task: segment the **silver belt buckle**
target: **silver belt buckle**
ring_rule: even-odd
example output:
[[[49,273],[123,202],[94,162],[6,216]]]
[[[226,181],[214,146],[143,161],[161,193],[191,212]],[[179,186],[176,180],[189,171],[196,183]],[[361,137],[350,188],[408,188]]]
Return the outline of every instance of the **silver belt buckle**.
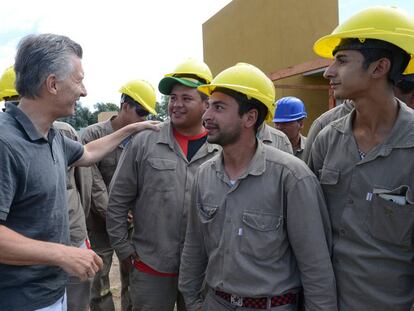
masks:
[[[231,294],[230,299],[231,304],[236,306],[241,307],[243,306],[243,297],[242,297],[235,295]]]

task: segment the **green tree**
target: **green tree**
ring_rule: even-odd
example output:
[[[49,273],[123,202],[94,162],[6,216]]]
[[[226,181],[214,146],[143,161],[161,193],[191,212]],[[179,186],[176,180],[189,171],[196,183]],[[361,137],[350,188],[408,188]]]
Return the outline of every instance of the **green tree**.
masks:
[[[157,115],[155,116],[151,116],[150,120],[151,119],[154,120],[165,121],[168,117],[168,108],[169,96],[165,95],[162,95],[161,100],[161,102],[157,102],[156,105],[155,109],[157,113]]]
[[[95,111],[94,111],[92,115],[93,115],[92,123],[91,124],[98,122],[98,117],[99,113],[104,112],[110,111],[114,111],[119,112],[119,106],[113,103],[96,103],[94,106]]]
[[[82,102],[77,102],[74,115],[67,117],[58,119],[61,121],[68,123],[73,126],[77,131],[81,128],[87,127],[89,125],[93,123],[93,115],[88,108],[89,107],[83,107],[81,103]]]

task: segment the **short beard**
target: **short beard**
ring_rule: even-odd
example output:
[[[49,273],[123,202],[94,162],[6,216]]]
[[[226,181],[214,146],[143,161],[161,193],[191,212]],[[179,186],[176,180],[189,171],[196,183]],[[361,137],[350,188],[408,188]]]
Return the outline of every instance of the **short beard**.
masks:
[[[237,124],[234,130],[230,133],[219,134],[218,136],[214,137],[207,136],[207,141],[210,143],[216,144],[222,146],[233,144],[239,140],[241,135],[241,124]]]

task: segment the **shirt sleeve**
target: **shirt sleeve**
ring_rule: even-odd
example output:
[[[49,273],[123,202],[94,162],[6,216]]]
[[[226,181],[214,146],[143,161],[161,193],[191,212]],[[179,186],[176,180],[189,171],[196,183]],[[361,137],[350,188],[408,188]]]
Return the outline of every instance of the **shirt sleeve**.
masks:
[[[61,134],[63,139],[65,154],[68,166],[72,166],[71,165],[82,157],[84,151],[84,147],[83,146],[80,142],[76,141],[73,140]]]
[[[179,289],[185,299],[186,307],[189,311],[197,310],[201,310],[202,301],[201,296],[202,287],[208,260],[204,245],[204,241],[201,230],[201,224],[198,217],[197,206],[197,187],[198,173],[193,184],[191,204],[189,207],[187,224],[186,235],[181,260],[179,278]]]
[[[4,142],[0,141],[0,225],[6,220],[8,215],[17,189],[18,179],[17,181],[18,171],[18,165],[16,160],[12,153],[10,147]]]
[[[122,154],[111,182],[109,192],[109,199],[106,217],[107,230],[110,240],[111,245],[115,250],[121,260],[125,259],[135,251],[135,250],[128,236],[128,224],[127,219],[128,211],[134,207],[136,198],[138,195],[138,170],[137,157],[139,153],[139,143],[136,138],[129,144]],[[141,216],[134,213],[134,218]]]
[[[315,176],[311,175],[294,182],[294,184],[289,188],[287,196],[287,229],[289,240],[296,258],[301,275],[305,299],[305,310],[337,310],[336,287],[334,274],[330,256],[330,250],[332,242],[332,234],[328,211],[324,199],[322,191]]]
[[[322,130],[322,126],[318,120],[315,120],[312,124],[309,130],[307,135],[305,147],[303,152],[303,156],[302,160],[306,163],[308,163],[312,146],[318,133]]]

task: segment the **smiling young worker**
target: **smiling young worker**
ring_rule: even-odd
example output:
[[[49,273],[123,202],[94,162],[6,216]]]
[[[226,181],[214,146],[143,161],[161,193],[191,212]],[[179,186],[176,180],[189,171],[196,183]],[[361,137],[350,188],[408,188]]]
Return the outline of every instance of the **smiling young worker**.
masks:
[[[414,299],[413,239],[414,229],[414,198],[412,192],[414,188],[414,161],[414,112],[394,96],[393,85],[400,80],[402,72],[412,73],[414,68],[412,56],[414,52],[414,19],[399,9],[388,7],[373,7],[356,14],[335,29],[331,34],[321,38],[314,45],[315,52],[322,57],[334,57],[334,61],[325,72],[325,77],[330,80],[336,98],[352,100],[355,108],[350,114],[332,123],[321,131],[314,142],[309,161],[310,167],[318,176],[327,201],[333,229],[333,264],[337,282],[339,310],[387,311],[406,311],[413,307]]]
[[[65,289],[68,273],[84,280],[93,276],[102,266],[102,260],[91,250],[68,246],[69,240],[67,199],[66,188],[66,170],[69,165],[85,166],[97,161],[117,146],[118,143],[131,134],[143,129],[155,127],[150,123],[132,125],[107,137],[84,146],[64,136],[51,125],[58,118],[74,114],[76,101],[87,94],[83,81],[83,71],[81,62],[82,52],[81,46],[67,37],[53,34],[41,34],[25,36],[19,43],[14,67],[16,74],[16,89],[21,99],[18,107],[11,103],[6,103],[6,113],[0,113],[0,299],[2,310],[66,310]]]
[[[189,310],[285,310],[289,311],[298,310],[298,294],[303,286],[306,310],[337,310],[335,282],[329,254],[330,240],[330,229],[329,220],[322,192],[314,175],[301,160],[287,153],[266,145],[256,138],[256,133],[262,122],[272,113],[275,97],[273,82],[257,68],[248,64],[240,63],[223,71],[208,85],[200,86],[199,90],[210,95],[208,107],[203,117],[208,134],[208,142],[219,144],[224,149],[213,158],[199,167],[193,187],[192,202],[189,211],[189,218],[180,271],[180,287]],[[200,295],[204,278],[209,289],[205,302]]]
[[[111,243],[120,258],[126,263],[133,263],[134,267],[131,272],[130,283],[131,298],[134,310],[151,311],[173,311],[176,300],[178,310],[185,310],[182,298],[178,291],[178,275],[180,259],[185,233],[187,212],[190,202],[190,191],[196,169],[204,162],[215,154],[219,147],[206,143],[206,132],[202,122],[202,115],[205,109],[207,96],[197,91],[197,86],[210,82],[212,78],[210,70],[205,63],[190,59],[176,67],[174,72],[166,75],[160,82],[158,87],[161,93],[169,96],[168,111],[170,119],[162,124],[160,131],[136,136],[127,147],[115,173],[111,186],[107,216],[107,228]],[[134,229],[131,242],[127,237],[128,227],[125,220],[130,209],[132,210]]]

